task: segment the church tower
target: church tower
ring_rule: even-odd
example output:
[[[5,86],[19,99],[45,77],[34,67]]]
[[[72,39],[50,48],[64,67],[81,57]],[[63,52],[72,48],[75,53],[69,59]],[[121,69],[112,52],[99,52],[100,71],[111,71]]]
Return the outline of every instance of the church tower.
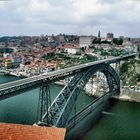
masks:
[[[100,38],[100,29],[98,32],[98,38]]]

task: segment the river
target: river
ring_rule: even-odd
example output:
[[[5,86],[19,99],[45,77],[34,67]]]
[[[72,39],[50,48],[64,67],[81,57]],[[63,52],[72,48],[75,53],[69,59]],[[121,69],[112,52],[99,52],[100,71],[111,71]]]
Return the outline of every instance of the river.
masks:
[[[93,126],[91,126],[89,131],[85,134],[81,140],[139,140],[140,138],[140,105],[139,103],[121,102],[117,102],[111,101],[112,107],[111,107],[107,110],[109,113],[105,115],[103,115],[101,119]]]
[[[16,96],[0,101],[0,121],[3,122],[19,123],[24,124],[32,124],[36,122],[37,120],[38,105],[39,95],[39,88],[37,88],[32,90]],[[83,109],[82,108],[82,107],[87,105],[89,102],[93,100],[93,98],[88,96],[83,93],[78,97],[78,101],[76,102],[76,106],[77,110]],[[51,101],[55,100],[54,99],[62,89],[62,86],[56,85],[57,84],[52,84],[50,85]],[[0,75],[0,84],[16,80],[20,79],[19,78],[11,76],[8,76]]]
[[[124,102],[119,102],[111,100],[109,103],[111,105],[97,122],[93,124],[92,121],[93,118],[92,115],[86,118],[81,124],[85,128],[84,132],[79,126],[74,133],[77,134],[71,139],[84,140],[126,140],[124,139],[131,140],[139,140],[140,138],[140,104],[136,103]],[[38,101],[39,95],[39,89],[34,89],[32,90],[27,92],[11,98],[0,101],[0,122],[20,123],[23,124],[32,124],[36,122],[37,118]],[[94,99],[84,94],[81,94],[78,99],[77,106],[78,111],[82,106],[84,106],[92,100]],[[50,86],[51,92],[51,100],[53,100],[62,88],[62,86],[54,85],[54,84]],[[19,79],[18,77],[0,75],[0,84]],[[85,121],[87,123],[82,123]]]

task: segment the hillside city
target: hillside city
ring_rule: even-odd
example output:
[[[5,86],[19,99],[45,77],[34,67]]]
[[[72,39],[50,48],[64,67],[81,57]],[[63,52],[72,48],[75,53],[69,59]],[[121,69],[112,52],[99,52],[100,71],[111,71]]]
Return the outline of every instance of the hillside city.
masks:
[[[113,140],[140,140],[140,46],[140,32],[139,28],[140,20],[140,0],[59,0],[0,0],[0,68],[0,140]]]
[[[56,35],[47,36],[49,35],[33,36],[24,36],[2,37],[0,39],[0,70],[6,70],[12,75],[27,77],[44,73],[68,67],[93,61],[115,56],[124,55],[130,54],[138,51],[140,44],[140,39],[134,39],[122,36],[118,38],[114,38],[113,33],[107,33],[106,37],[101,37],[100,30],[97,36],[86,36],[68,35],[62,34]]]

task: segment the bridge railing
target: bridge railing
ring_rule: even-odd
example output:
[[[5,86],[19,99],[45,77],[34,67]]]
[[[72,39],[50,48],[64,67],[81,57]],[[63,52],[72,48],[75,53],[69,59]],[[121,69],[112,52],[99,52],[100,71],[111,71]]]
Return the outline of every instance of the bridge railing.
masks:
[[[14,90],[16,91],[27,88],[28,87],[35,85],[38,86],[39,84],[40,82],[40,84],[53,81],[58,80],[58,79],[63,77],[66,78],[66,77],[79,72],[83,70],[84,69],[86,69],[94,65],[96,65],[104,63],[113,63],[123,60],[135,57],[136,53],[129,55],[120,57],[120,56],[118,57],[110,58],[103,60],[91,62],[88,63],[75,66],[63,69],[51,72],[45,75],[43,75],[35,76],[19,80],[13,82],[9,82],[5,84],[0,84],[0,96],[4,94],[6,95],[8,93],[9,95],[9,93],[14,91]],[[16,95],[15,93],[14,95]]]

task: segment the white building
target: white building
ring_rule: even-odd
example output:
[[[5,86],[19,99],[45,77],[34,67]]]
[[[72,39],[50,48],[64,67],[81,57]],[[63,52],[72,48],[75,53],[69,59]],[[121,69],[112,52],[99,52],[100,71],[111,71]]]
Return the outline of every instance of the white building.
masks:
[[[81,54],[81,47],[80,49],[79,45],[67,44],[63,46],[64,50],[65,53],[72,54]]]
[[[102,48],[107,51],[111,49],[111,45],[109,44],[101,44],[101,48]]]

